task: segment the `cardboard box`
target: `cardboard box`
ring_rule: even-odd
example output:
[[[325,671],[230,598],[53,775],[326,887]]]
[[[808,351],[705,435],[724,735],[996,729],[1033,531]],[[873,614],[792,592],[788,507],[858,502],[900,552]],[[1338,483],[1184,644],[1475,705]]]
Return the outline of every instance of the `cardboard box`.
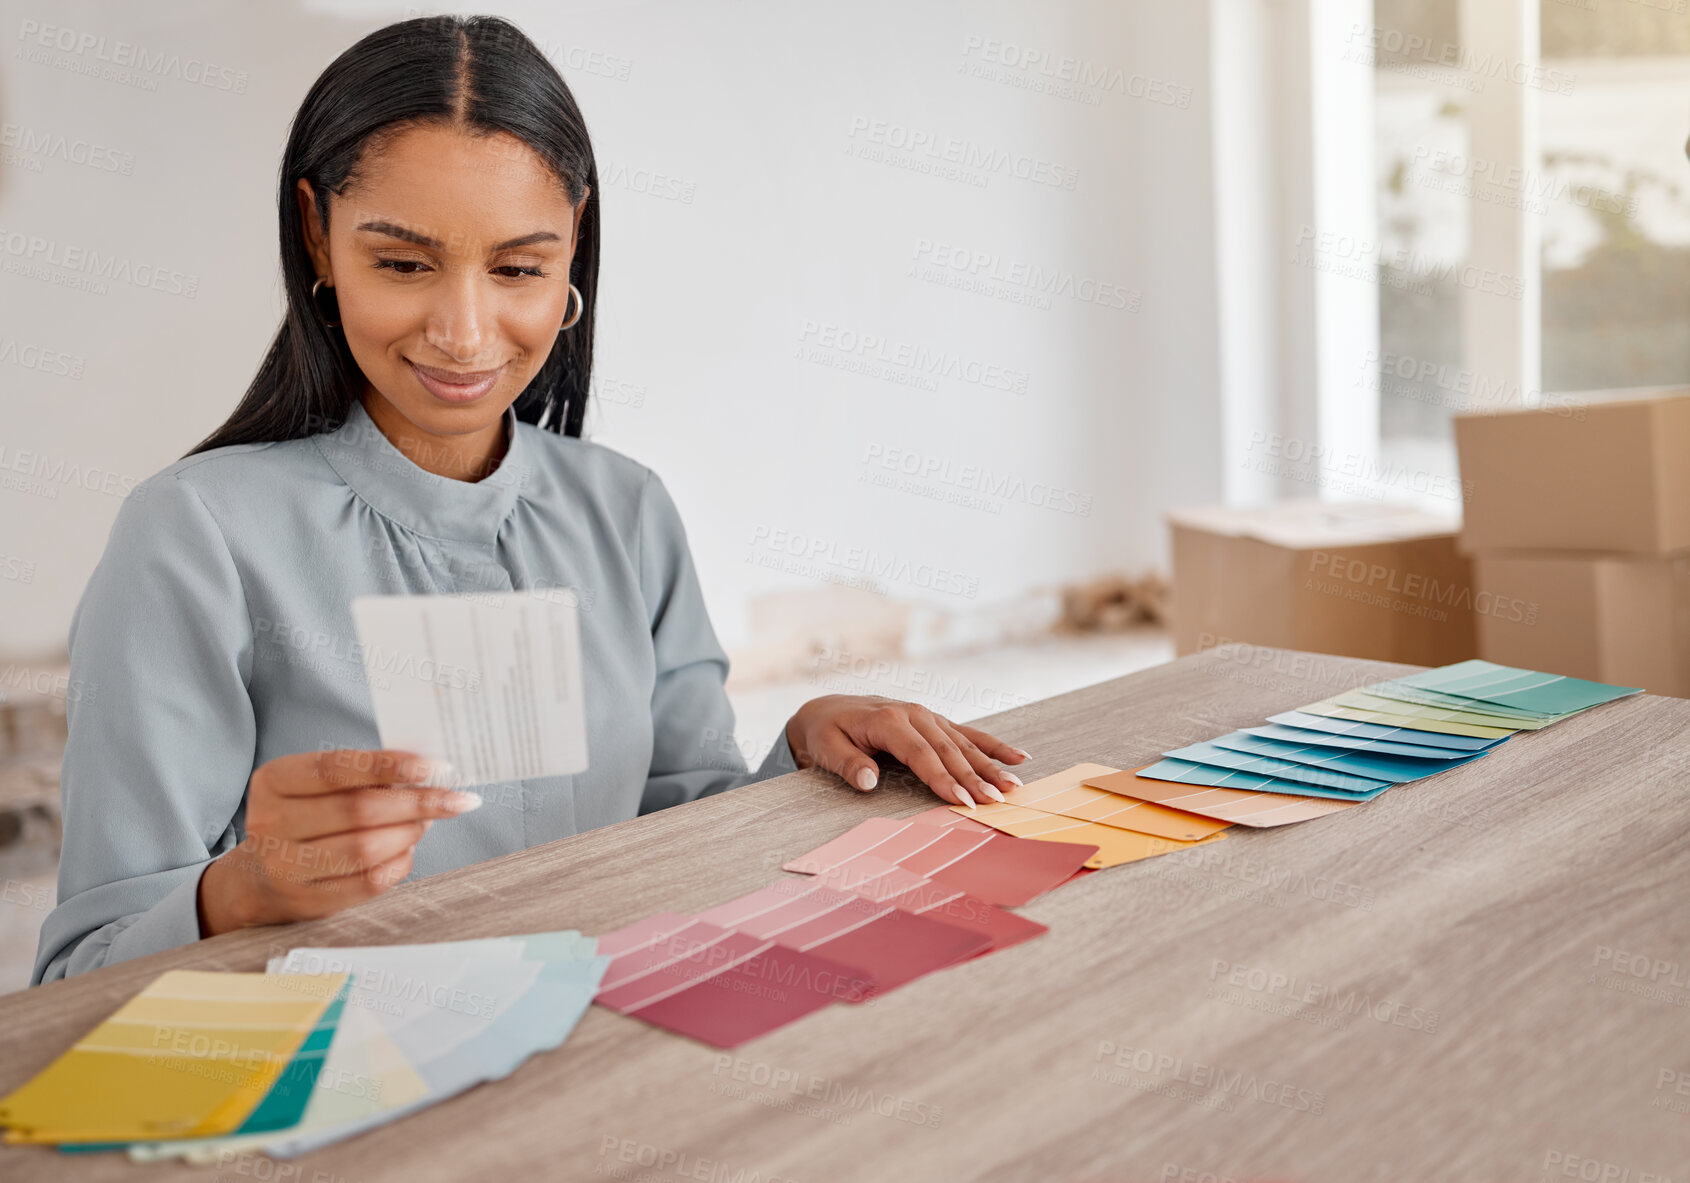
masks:
[[[1474,558],[1476,584],[1489,598],[1485,601],[1525,604],[1525,613],[1481,613],[1478,618],[1479,656],[1494,662],[1645,689],[1652,693],[1690,697],[1690,553],[1659,557],[1540,554],[1482,554]]]
[[[1430,665],[1446,664],[1476,656],[1470,561],[1455,548],[1458,519],[1383,503],[1333,503],[1302,499],[1254,509],[1196,509],[1170,513],[1174,570],[1171,609],[1176,650],[1181,656],[1228,641]]]
[[[1555,405],[1544,408],[1455,416],[1455,433],[1465,505],[1461,547],[1469,554],[1485,550],[1584,550],[1658,555],[1690,546],[1690,390],[1673,390],[1636,398],[1636,391],[1556,396]]]

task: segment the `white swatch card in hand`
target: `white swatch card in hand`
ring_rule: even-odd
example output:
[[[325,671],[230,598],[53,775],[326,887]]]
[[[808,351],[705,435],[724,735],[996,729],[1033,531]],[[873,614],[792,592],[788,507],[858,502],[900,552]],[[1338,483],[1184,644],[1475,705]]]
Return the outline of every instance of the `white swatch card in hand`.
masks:
[[[458,771],[452,787],[504,782],[581,772],[587,765],[578,617],[576,604],[522,591],[496,594],[356,596],[351,604],[383,748],[409,751],[450,762]]]

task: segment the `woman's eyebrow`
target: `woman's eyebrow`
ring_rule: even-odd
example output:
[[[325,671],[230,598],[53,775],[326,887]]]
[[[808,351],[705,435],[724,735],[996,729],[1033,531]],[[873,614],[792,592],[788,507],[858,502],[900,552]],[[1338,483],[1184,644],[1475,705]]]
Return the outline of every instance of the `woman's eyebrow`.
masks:
[[[440,241],[430,236],[393,223],[377,220],[360,223],[356,229],[363,231],[369,231],[400,239],[437,250],[445,248]],[[554,232],[541,230],[501,242],[491,247],[488,253],[493,253],[535,243],[549,241],[561,241],[560,236]]]

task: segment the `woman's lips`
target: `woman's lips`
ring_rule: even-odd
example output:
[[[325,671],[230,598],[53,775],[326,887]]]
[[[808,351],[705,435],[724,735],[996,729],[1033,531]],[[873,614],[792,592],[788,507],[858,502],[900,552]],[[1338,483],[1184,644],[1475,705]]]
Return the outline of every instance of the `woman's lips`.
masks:
[[[492,370],[471,372],[456,372],[425,367],[406,359],[423,386],[439,399],[453,403],[468,403],[485,396],[493,387],[502,371],[502,366]]]

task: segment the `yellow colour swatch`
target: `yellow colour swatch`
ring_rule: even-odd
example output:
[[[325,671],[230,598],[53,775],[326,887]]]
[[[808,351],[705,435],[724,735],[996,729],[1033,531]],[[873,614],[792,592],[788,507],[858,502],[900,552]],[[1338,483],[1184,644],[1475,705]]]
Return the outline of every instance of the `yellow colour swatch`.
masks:
[[[7,1125],[6,1142],[110,1142],[226,1134],[238,1128],[261,1101],[346,982],[346,974],[276,974],[169,971],[157,979],[19,1089],[0,1100],[0,1124]]]
[[[1095,822],[1159,837],[1191,843],[1224,829],[1230,824],[1154,803],[1137,800],[1086,785],[1082,782],[1119,771],[1104,765],[1086,763],[1028,783],[1004,794],[1007,803],[1049,814],[1058,814],[1078,820]]]
[[[1302,712],[1334,718],[1479,738],[1498,739],[1511,735],[1522,728],[1513,725],[1500,726],[1471,722],[1456,717],[1459,713],[1353,693],[1348,693],[1334,698],[1297,707]],[[1385,703],[1391,704],[1392,709],[1383,709]]]
[[[1084,821],[1007,804],[988,803],[977,807],[969,816],[1004,833],[1023,838],[1096,845],[1099,852],[1084,864],[1087,868],[1101,869],[1225,838],[1224,833],[1216,832],[1195,842],[1164,838],[1094,822]]]

